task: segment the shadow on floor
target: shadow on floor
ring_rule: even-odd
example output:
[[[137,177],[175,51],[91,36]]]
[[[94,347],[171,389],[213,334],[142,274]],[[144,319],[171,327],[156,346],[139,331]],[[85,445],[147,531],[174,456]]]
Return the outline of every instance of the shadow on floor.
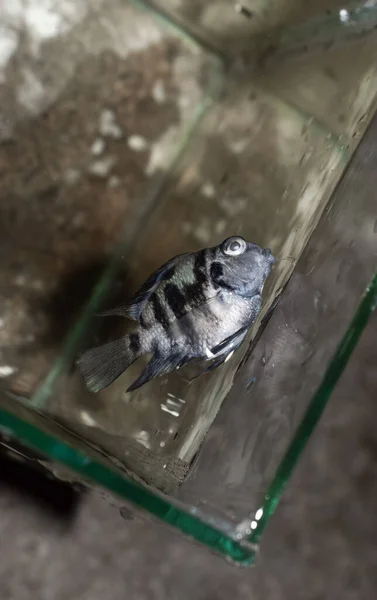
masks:
[[[21,496],[24,500],[37,506],[41,511],[49,513],[53,517],[69,525],[75,518],[78,506],[81,501],[84,491],[81,487],[57,480],[54,476],[46,471],[39,465],[33,461],[28,462],[22,456],[19,449],[14,456],[19,458],[14,458],[8,455],[6,450],[0,448],[0,486],[3,490],[7,488]]]

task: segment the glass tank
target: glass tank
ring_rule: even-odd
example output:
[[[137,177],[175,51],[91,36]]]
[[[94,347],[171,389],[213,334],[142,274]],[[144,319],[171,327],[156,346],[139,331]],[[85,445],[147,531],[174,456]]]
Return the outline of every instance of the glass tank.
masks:
[[[377,224],[374,197],[377,123],[374,119],[377,85],[377,4],[361,1],[345,7],[341,2],[254,2],[163,0],[155,3],[106,0],[54,3],[28,0],[25,7],[6,0],[0,12],[4,51],[0,59],[1,76],[0,151],[1,186],[0,351],[0,429],[3,444],[27,446],[34,460],[65,480],[83,482],[115,495],[123,514],[141,508],[240,564],[252,564],[263,529],[376,304]],[[271,250],[277,259],[264,290],[262,311],[241,347],[221,368],[194,379],[195,367],[188,366],[152,381],[132,393],[125,392],[143,368],[143,357],[110,386],[95,395],[87,390],[74,364],[82,350],[123,335],[133,324],[123,317],[98,317],[100,311],[127,302],[151,273],[176,254],[216,245],[234,233]]]

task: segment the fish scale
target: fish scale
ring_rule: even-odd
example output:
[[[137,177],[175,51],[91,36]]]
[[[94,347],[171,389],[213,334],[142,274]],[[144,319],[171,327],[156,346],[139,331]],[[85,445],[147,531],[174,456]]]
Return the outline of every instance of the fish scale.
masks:
[[[103,314],[124,316],[135,321],[135,330],[120,339],[86,351],[76,362],[89,390],[97,392],[109,385],[143,354],[152,354],[151,359],[138,378],[126,391],[132,391],[154,378],[180,368],[189,362],[200,359],[211,360],[211,364],[204,372],[217,368],[226,361],[241,344],[260,310],[263,287],[275,260],[269,248],[265,250],[239,236],[231,236],[218,246],[176,256],[163,265],[149,277],[127,305],[122,305]]]

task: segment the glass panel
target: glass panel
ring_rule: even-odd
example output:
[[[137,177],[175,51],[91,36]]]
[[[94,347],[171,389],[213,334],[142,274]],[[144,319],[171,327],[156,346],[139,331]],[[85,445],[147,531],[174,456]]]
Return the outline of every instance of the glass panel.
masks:
[[[4,69],[4,109],[9,127],[0,146],[3,181],[0,209],[3,259],[0,274],[1,412],[2,434],[14,436],[85,477],[126,498],[239,562],[252,561],[256,540],[308,435],[334,384],[375,303],[374,283],[363,302],[333,368],[321,389],[320,381],[376,269],[375,203],[370,190],[375,188],[375,155],[369,151],[377,125],[373,124],[334,197],[330,211],[328,201],[373,114],[377,87],[375,34],[353,36],[352,46],[317,44],[316,32],[345,24],[334,12],[299,30],[281,30],[282,25],[301,21],[325,6],[313,5],[301,16],[281,1],[262,13],[263,27],[279,33],[274,49],[258,46],[260,29],[248,34],[258,60],[235,60],[230,66],[196,39],[191,27],[195,2],[186,15],[183,3],[162,6],[186,18],[187,33],[142,3],[102,1],[65,15],[54,13],[61,27],[46,39],[30,16],[22,23],[35,44],[21,61],[18,46]],[[123,319],[93,317],[100,306],[113,307],[128,300],[150,273],[175,254],[213,245],[235,232],[272,250],[278,260],[265,288],[263,309],[248,338],[254,350],[230,395],[224,400],[248,348],[247,341],[228,363],[213,373],[191,380],[196,371],[191,366],[153,381],[133,393],[124,392],[142,368],[142,359],[130,367],[112,386],[94,396],[87,391],[74,366],[80,350],[121,335],[132,325]],[[2,16],[4,27],[13,31],[19,14],[6,4]],[[309,47],[306,55],[295,51],[301,29]],[[222,11],[224,40],[232,33],[224,2]],[[232,2],[232,15],[252,22]],[[260,508],[271,483],[263,519]],[[219,2],[208,2],[202,12],[218,7]],[[214,32],[203,27],[204,34],[219,42]],[[295,431],[297,436],[284,460],[284,454]],[[71,478],[72,474],[55,467],[59,476]],[[44,57],[35,67],[33,52]]]
[[[3,360],[9,365],[7,381],[15,392],[31,396],[41,384],[61,350],[64,337],[76,320],[122,235],[130,237],[141,228],[141,221],[153,206],[163,183],[165,173],[178,157],[211,96],[216,94],[221,78],[215,61],[196,47],[194,42],[186,43],[147,12],[135,9],[132,3],[103,2],[80,10],[69,16],[57,11],[54,18],[61,21],[62,34],[48,44],[30,15],[24,24],[27,34],[38,39],[39,49],[29,48],[24,63],[16,58],[23,48],[18,47],[4,74],[11,81],[4,91],[3,116],[8,126],[2,129],[1,161],[2,179],[1,221],[2,256],[7,268],[0,274]],[[5,27],[12,31],[22,16],[13,3],[5,3],[2,17]],[[35,86],[42,85],[38,105],[32,107],[33,89],[24,78],[35,78]],[[111,266],[100,293],[104,293],[115,276]],[[48,8],[42,8],[36,20],[49,17]],[[16,110],[6,96],[16,94]],[[45,58],[35,66],[34,53]],[[25,81],[13,89],[13,80]]]

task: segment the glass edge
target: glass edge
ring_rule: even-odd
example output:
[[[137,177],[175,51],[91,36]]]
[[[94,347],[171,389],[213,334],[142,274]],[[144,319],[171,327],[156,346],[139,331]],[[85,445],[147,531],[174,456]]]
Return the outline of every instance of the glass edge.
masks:
[[[237,564],[246,566],[254,564],[258,545],[263,531],[269,520],[274,513],[287,483],[311,435],[371,316],[377,305],[377,272],[366,289],[355,314],[342,339],[331,361],[281,462],[265,495],[265,502],[257,511],[250,525],[254,532],[246,538],[236,540],[194,515],[162,498],[123,475],[122,476],[69,445],[0,407],[0,426],[6,434],[14,437],[27,446],[43,454],[52,460],[64,465],[87,480],[96,484],[155,516],[165,523],[174,527]]]
[[[326,370],[319,386],[314,394],[296,431],[282,459],[264,496],[265,500],[261,507],[256,512],[250,523],[251,534],[245,538],[252,544],[258,544],[264,529],[274,512],[296,465],[304,450],[333,392],[335,387],[343,372],[367,324],[377,305],[377,271],[366,289],[357,309]]]
[[[129,0],[134,6],[140,10],[144,10],[149,13],[166,28],[169,29],[180,37],[184,42],[195,50],[203,51],[214,59],[223,64],[226,64],[226,57],[222,51],[198,33],[194,31],[192,27],[184,26],[177,17],[165,10],[161,7],[156,5],[152,0]]]
[[[72,472],[81,476],[85,480],[101,487],[132,504],[150,513],[165,523],[178,529],[234,563],[246,566],[253,565],[255,558],[255,550],[254,546],[241,540],[236,541],[219,530],[195,516],[172,504],[165,498],[159,496],[123,475],[117,473],[99,462],[92,459],[83,452],[77,450],[68,444],[43,431],[35,426],[0,406],[0,430],[9,437],[13,437],[26,446],[41,453],[48,458],[69,468]]]

